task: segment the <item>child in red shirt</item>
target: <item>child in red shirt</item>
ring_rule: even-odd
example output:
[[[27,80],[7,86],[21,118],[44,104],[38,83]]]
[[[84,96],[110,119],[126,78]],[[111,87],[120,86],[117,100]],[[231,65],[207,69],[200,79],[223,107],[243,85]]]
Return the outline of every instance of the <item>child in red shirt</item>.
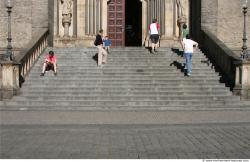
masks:
[[[54,72],[55,77],[57,74],[57,60],[56,56],[55,56],[53,51],[49,51],[49,55],[48,53],[45,57],[45,60],[43,66],[42,72],[40,76],[44,76],[45,72],[46,71],[53,70]]]

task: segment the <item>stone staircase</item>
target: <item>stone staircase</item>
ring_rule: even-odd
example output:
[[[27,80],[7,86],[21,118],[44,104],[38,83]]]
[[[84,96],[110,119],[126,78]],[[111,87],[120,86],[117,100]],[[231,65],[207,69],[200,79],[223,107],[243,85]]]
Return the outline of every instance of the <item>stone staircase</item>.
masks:
[[[4,110],[8,111],[15,110],[25,110],[34,111],[38,110],[65,111],[149,111],[167,111],[212,110],[250,110],[250,102],[246,101],[240,101],[239,96],[234,96],[224,83],[220,83],[221,76],[216,72],[206,63],[207,59],[202,52],[196,51],[193,57],[193,73],[191,77],[184,76],[182,64],[185,59],[168,48],[160,48],[158,54],[154,55],[149,53],[145,48],[117,48],[112,50],[108,57],[108,62],[103,68],[98,67],[93,57],[98,51],[94,48],[55,48],[53,49],[57,55],[59,67],[58,75],[54,76],[52,72],[47,72],[44,77],[40,77],[41,70],[44,54],[36,63],[21,90],[21,94],[15,97],[11,100],[0,101],[0,110]],[[46,52],[52,49],[47,47]]]

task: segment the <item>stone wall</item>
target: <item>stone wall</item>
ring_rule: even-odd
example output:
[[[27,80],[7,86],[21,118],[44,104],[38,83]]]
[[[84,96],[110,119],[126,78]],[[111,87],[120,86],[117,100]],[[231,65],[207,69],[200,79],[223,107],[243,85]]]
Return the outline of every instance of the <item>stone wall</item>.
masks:
[[[36,34],[42,28],[48,28],[48,0],[14,0],[14,6],[12,14],[12,29],[13,47],[17,49],[21,48],[25,48],[26,45],[31,41],[32,37],[32,35]],[[0,5],[0,48],[6,48],[7,44],[7,14],[6,9],[4,5],[4,0],[0,0]]]
[[[192,35],[199,29],[198,24],[200,24],[208,29],[230,48],[236,51],[241,49],[242,43],[243,18],[242,16],[241,1],[231,0],[199,0],[193,1],[191,0],[191,7],[196,6],[195,10],[201,10],[201,15],[193,14],[191,18],[192,23],[190,23]],[[18,49],[19,48],[24,48],[31,40],[33,35],[43,28],[48,28],[50,22],[51,25],[50,29],[51,33],[56,33],[56,29],[51,26],[56,25],[55,19],[56,15],[53,11],[54,0],[15,0],[12,17],[12,27],[13,47]],[[7,43],[7,23],[7,16],[6,9],[4,6],[4,0],[0,0],[0,49],[6,47]],[[78,33],[78,36],[83,36],[79,34],[82,29],[80,28],[84,27],[84,23],[82,19],[77,20],[80,25],[77,29]],[[78,7],[81,7],[81,11],[84,10],[82,3],[82,1],[78,1]],[[250,17],[248,20],[248,35],[250,35]],[[79,12],[79,17],[85,13]],[[200,3],[201,1],[201,5],[193,5]],[[250,41],[248,40],[249,48],[250,46]],[[250,15],[250,10],[247,15]],[[196,31],[192,31],[194,28]],[[201,9],[197,8],[200,7]]]
[[[36,33],[41,31],[41,29],[48,28],[48,13],[49,15],[48,6],[48,1],[52,1],[50,0],[32,0],[32,33]]]
[[[214,34],[224,43],[231,49],[235,51],[240,50],[242,45],[243,25],[243,21],[242,6],[241,1],[231,0],[201,0],[201,9],[202,7],[201,16],[201,26],[203,26],[210,30],[213,34]],[[248,19],[248,36],[250,33],[250,19]],[[250,41],[248,41],[249,46],[250,48]],[[249,16],[250,15],[249,10],[248,15]]]
[[[12,22],[11,20],[12,26],[12,37],[13,47],[16,48],[21,48],[25,46],[30,40],[32,36],[31,32],[32,30],[31,13],[31,0],[16,0],[14,4],[15,5],[13,9],[12,16]],[[4,5],[4,0],[1,0],[0,3],[0,47],[4,49],[7,45],[7,39],[6,41],[7,35],[7,16],[6,9]]]

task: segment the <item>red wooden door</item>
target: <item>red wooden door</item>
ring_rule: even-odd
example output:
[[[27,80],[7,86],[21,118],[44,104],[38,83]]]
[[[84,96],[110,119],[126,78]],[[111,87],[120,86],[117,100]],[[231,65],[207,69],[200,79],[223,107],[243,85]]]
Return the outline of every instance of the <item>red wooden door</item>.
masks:
[[[124,46],[125,44],[125,0],[110,0],[108,4],[108,35],[112,42],[112,46]]]

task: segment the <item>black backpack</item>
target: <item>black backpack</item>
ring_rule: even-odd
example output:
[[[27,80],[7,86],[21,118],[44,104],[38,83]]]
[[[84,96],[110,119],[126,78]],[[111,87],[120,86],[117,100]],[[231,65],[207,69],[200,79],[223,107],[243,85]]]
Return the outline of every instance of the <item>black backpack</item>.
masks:
[[[95,38],[94,45],[97,46],[97,40]]]

